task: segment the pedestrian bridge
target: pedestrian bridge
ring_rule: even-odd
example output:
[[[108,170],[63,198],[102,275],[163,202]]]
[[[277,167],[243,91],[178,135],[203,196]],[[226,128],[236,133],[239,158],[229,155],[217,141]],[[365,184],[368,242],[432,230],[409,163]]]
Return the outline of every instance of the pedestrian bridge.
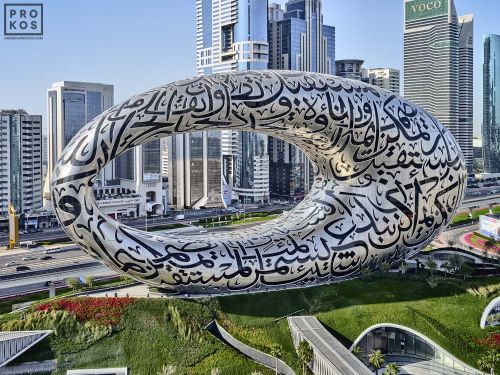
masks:
[[[309,366],[314,375],[372,375],[372,373],[367,367],[330,333],[324,327],[315,316],[295,316],[287,318],[295,347],[303,340],[307,341],[313,350],[313,358]]]

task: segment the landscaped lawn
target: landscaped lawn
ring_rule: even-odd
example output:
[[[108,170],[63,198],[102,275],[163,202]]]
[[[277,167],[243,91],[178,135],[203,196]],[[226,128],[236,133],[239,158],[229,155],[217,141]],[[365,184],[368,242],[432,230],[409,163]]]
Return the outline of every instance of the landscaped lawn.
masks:
[[[266,374],[273,373],[226,347],[202,329],[214,316],[231,333],[240,340],[262,351],[269,352],[272,345],[278,342],[283,348],[283,359],[300,374],[300,365],[294,350],[286,319],[276,319],[295,312],[299,315],[311,314],[316,316],[329,330],[348,347],[364,329],[373,324],[387,322],[401,324],[415,329],[434,340],[457,357],[477,368],[477,359],[488,349],[477,344],[475,340],[488,337],[495,329],[481,330],[479,326],[480,315],[491,298],[500,294],[500,277],[469,280],[441,278],[431,286],[423,276],[389,277],[384,276],[370,281],[356,280],[330,285],[295,290],[223,297],[217,299],[185,301],[166,299],[135,300],[125,311],[121,323],[112,335],[99,340],[89,347],[67,344],[54,336],[51,340],[58,362],[57,374],[63,374],[67,368],[109,367],[128,366],[134,374],[156,374],[162,366],[170,364],[177,366],[177,374],[210,374],[211,368],[219,368],[223,374],[236,374],[249,375],[254,369]]]
[[[469,221],[472,219],[478,219],[480,215],[484,215],[489,213],[489,208],[481,208],[483,209],[473,210],[472,214],[472,218],[468,216],[470,215],[468,211],[461,212],[454,216],[451,222],[451,224],[456,224]],[[492,208],[493,215],[494,214],[500,214],[500,205]]]
[[[286,352],[283,359],[296,368],[299,364],[291,346],[291,339],[285,319],[275,323],[273,319],[304,308],[300,314],[314,314],[343,343],[349,346],[363,330],[374,324],[387,322],[401,324],[417,330],[434,340],[457,357],[477,368],[477,359],[488,349],[475,345],[475,340],[486,337],[488,333],[478,327],[482,311],[491,298],[500,293],[500,277],[467,282],[457,279],[442,279],[434,289],[424,280],[402,280],[395,278],[383,278],[370,281],[355,280],[332,285],[298,290],[260,294],[261,295],[227,297],[220,299],[222,309],[229,317],[225,327],[240,340],[267,351],[272,343],[277,342],[285,348]],[[481,286],[480,290],[484,295],[491,294],[487,297],[478,295],[477,290]],[[488,293],[485,286],[489,287]]]
[[[466,242],[475,247],[484,251],[484,244],[486,243],[487,239],[483,236],[476,233],[469,233],[464,236],[465,243]],[[500,253],[500,247],[498,246],[493,246],[492,248],[487,251],[491,253],[492,254],[496,254]]]

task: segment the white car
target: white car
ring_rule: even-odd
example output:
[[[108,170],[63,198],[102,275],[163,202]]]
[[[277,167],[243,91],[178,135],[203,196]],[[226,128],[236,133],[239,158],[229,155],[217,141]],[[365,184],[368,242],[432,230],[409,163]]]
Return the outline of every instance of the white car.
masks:
[[[36,259],[32,256],[26,256],[21,259],[24,261],[30,261]]]
[[[18,264],[14,261],[11,261],[5,264],[6,267],[16,266]]]
[[[200,235],[201,234],[209,232],[205,229],[199,231]]]

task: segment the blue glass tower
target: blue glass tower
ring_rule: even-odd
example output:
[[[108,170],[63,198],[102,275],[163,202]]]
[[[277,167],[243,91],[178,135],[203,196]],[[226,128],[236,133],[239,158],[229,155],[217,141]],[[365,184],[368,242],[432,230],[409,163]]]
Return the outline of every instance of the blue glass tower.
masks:
[[[500,173],[500,35],[489,34],[484,36],[484,52],[483,75],[483,118],[482,131],[483,139],[484,167],[486,172],[491,173]]]

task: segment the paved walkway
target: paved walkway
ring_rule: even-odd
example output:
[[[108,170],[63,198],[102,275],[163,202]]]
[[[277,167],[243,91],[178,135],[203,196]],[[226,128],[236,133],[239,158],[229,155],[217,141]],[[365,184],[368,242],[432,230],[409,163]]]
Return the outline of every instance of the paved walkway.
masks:
[[[232,336],[214,320],[206,327],[209,332],[228,346],[238,351],[258,363],[264,366],[274,370],[276,369],[276,358],[269,355],[240,342]],[[278,373],[284,375],[295,375],[295,373],[286,363],[281,360],[278,360]]]
[[[310,367],[314,375],[328,375],[332,374],[339,375],[371,375],[372,373],[366,366],[343,345],[331,334],[323,326],[315,316],[299,316],[295,317],[287,317],[294,344],[297,347],[302,340],[307,341],[313,350],[313,359]]]

